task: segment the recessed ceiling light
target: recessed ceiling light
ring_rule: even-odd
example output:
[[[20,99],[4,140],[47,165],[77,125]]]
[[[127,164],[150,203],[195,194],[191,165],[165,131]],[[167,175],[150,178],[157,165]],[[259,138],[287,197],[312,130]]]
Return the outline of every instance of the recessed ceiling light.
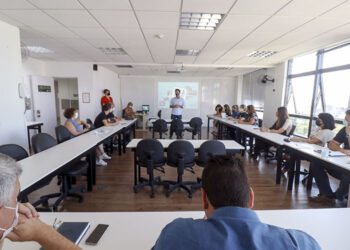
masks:
[[[40,46],[28,46],[26,47],[30,52],[40,54],[51,54],[55,52],[51,50]]]
[[[182,50],[178,49],[177,51],[176,49],[176,55],[183,56],[198,56],[200,52],[200,50],[192,49],[186,50]]]
[[[224,14],[219,14],[199,13],[193,13],[183,12],[185,13],[181,13],[180,22],[180,28],[183,29],[189,29],[208,30],[215,30],[218,26],[223,18]]]
[[[252,52],[247,55],[248,57],[252,57],[263,58],[271,56],[277,53],[277,51],[254,51]]]
[[[99,48],[99,51],[100,49],[103,53],[108,54],[121,55],[125,55],[127,54],[125,50],[122,48]]]

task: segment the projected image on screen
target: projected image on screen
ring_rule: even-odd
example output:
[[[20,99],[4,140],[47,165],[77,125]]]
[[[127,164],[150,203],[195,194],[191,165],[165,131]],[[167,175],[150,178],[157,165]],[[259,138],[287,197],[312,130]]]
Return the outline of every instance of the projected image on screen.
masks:
[[[163,108],[169,108],[171,98],[175,97],[175,89],[179,89],[181,90],[181,94],[180,95],[185,101],[185,109],[197,109],[198,101],[198,83],[196,82],[158,82],[158,108],[162,109]]]

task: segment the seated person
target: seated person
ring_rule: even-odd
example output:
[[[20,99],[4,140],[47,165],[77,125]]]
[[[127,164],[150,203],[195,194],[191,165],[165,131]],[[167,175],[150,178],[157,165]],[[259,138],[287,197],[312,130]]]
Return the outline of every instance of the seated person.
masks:
[[[232,116],[231,114],[232,118],[238,118],[240,114],[239,108],[238,105],[233,105],[232,108]]]
[[[240,106],[240,113],[238,117],[238,119],[242,119],[246,118],[247,114],[246,107],[246,105],[242,104]]]
[[[205,219],[179,218],[168,224],[162,231],[152,250],[165,249],[171,250],[202,249],[218,250],[233,249],[257,249],[261,250],[266,249],[272,250],[291,249],[320,249],[318,243],[308,234],[299,230],[285,229],[275,226],[265,224],[259,220],[258,216],[252,209],[254,202],[254,193],[250,186],[242,161],[239,159],[234,160],[230,159],[225,156],[217,156],[208,162],[208,165],[204,168],[202,176],[202,202],[205,213]]]
[[[310,201],[321,202],[327,202],[334,203],[335,199],[342,200],[348,194],[350,181],[350,176],[344,174],[335,169],[326,168],[321,165],[317,165],[311,167],[312,175],[313,175],[320,192],[318,196],[314,197],[310,197]],[[344,128],[341,129],[334,138],[334,139],[330,141],[328,145],[329,149],[335,151],[339,151],[349,156],[350,156],[350,110],[346,110],[346,115],[344,121]],[[329,179],[327,173],[336,178],[341,180],[338,188],[334,194],[330,186]],[[344,145],[342,149],[341,145]]]
[[[125,119],[127,120],[131,120],[136,118],[136,114],[133,110],[133,103],[131,102],[129,102],[127,106],[124,110],[125,110]]]
[[[111,117],[110,113],[112,112],[112,104],[108,103],[103,106],[103,111],[95,118],[94,125],[96,129],[97,129],[104,126],[112,126],[118,124],[118,121]],[[103,160],[108,160],[112,158],[104,152],[103,145],[104,144],[100,144],[99,146],[98,144],[96,155],[97,159],[96,164],[102,166],[107,166],[107,163]]]
[[[22,171],[21,167],[16,161],[5,155],[0,154],[0,248],[1,250],[5,237],[12,241],[20,242],[27,241],[34,241],[38,243],[45,249],[69,249],[71,250],[80,249],[79,247],[56,231],[53,227],[46,224],[40,221],[39,216],[35,209],[28,203],[22,204],[16,201],[20,190],[20,184],[18,179]],[[21,249],[20,244],[18,244],[18,249]]]
[[[332,115],[328,113],[320,113],[317,120],[316,121],[316,126],[319,126],[318,127],[314,133],[314,134],[310,136],[311,137],[307,139],[299,138],[295,137],[291,138],[291,141],[296,142],[303,142],[313,144],[317,144],[323,146],[324,146],[330,141],[334,138],[335,134],[332,130],[335,128],[335,123],[334,119]]]
[[[215,109],[216,113],[217,114],[213,115],[221,118],[222,116],[223,111],[223,107],[219,104],[218,104]],[[213,122],[214,127],[214,131],[211,133],[215,136],[219,135],[218,134],[218,132],[217,129],[218,131],[219,122],[215,120]]]
[[[245,118],[241,120],[235,118],[229,117],[229,119],[236,121],[241,124],[246,124],[251,125],[258,126],[258,117],[256,113],[255,108],[253,105],[248,105],[247,108],[247,114]]]
[[[225,104],[224,107],[225,112],[227,117],[231,117],[232,113],[231,112],[230,106],[227,104]]]
[[[83,121],[78,120],[78,111],[74,108],[69,108],[64,110],[64,115],[67,119],[66,123],[65,121],[65,126],[69,131],[71,134],[71,138],[72,138],[81,134],[85,133],[90,127],[90,125]],[[82,127],[85,126],[85,128]]]

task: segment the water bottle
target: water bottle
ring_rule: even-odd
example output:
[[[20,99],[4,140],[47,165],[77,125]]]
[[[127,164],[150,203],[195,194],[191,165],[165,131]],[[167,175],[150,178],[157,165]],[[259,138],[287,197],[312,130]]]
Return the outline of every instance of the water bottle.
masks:
[[[322,148],[321,151],[321,157],[326,158],[329,156],[330,151],[329,151],[327,143],[325,143]]]

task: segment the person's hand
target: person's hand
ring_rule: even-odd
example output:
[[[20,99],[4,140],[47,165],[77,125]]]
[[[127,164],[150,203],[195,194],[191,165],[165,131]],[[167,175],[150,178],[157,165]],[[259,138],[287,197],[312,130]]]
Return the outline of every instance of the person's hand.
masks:
[[[33,217],[39,217],[39,215],[35,208],[29,203],[18,203],[18,211],[19,215],[23,215],[25,218],[29,219]]]
[[[86,124],[87,129],[90,129],[91,126],[88,124]]]
[[[348,156],[350,156],[350,150],[344,150],[344,152],[342,152]]]
[[[294,142],[298,142],[298,139],[293,137],[289,139],[291,140],[290,141]]]
[[[267,132],[269,130],[267,128],[263,127],[261,127],[260,130],[262,132]]]
[[[12,241],[20,242],[25,241],[38,241],[38,240],[43,232],[49,230],[53,230],[53,228],[40,221],[38,218],[33,217],[29,219],[26,219],[24,224],[17,225],[17,226],[13,228],[12,232],[10,232],[6,237]]]
[[[83,133],[87,132],[89,129],[88,128],[84,128],[83,131]]]

